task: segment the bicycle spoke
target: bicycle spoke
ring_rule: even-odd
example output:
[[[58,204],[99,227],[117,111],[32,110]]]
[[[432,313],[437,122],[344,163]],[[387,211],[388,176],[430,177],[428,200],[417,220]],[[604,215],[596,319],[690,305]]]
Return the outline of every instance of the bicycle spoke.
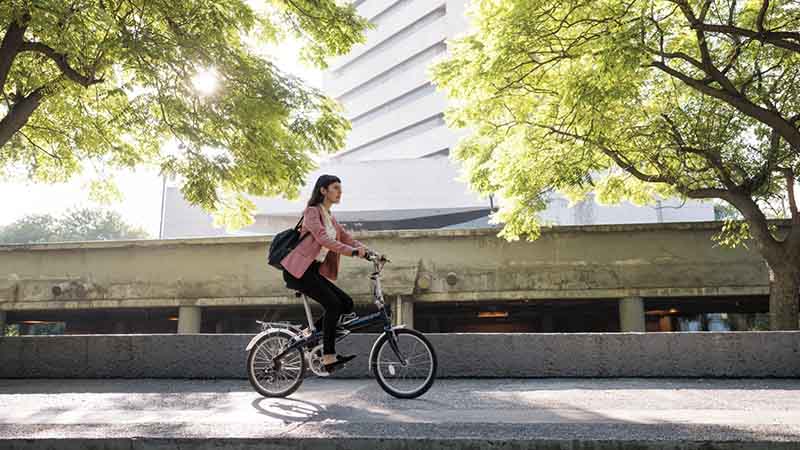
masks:
[[[256,355],[256,357],[262,357],[265,359],[271,360],[272,358],[271,354],[267,351],[266,346],[262,346],[258,348]]]
[[[426,358],[424,359],[429,359],[429,354],[427,353],[420,353],[407,358],[406,359],[408,362],[413,361],[417,359],[421,359]]]

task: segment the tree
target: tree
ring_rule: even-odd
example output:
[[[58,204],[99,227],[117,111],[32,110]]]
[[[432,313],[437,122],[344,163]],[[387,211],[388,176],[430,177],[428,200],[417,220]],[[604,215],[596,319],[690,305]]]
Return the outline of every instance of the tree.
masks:
[[[148,233],[141,229],[133,227],[124,222],[119,214],[113,211],[108,211],[84,208],[67,211],[62,217],[58,218],[48,214],[37,214],[24,217],[11,224],[0,228],[0,243],[37,243],[71,241],[130,239],[140,239],[149,237]]]
[[[794,193],[800,166],[800,6],[793,0],[474,0],[471,12],[475,30],[450,45],[450,56],[433,68],[433,77],[453,102],[446,119],[451,126],[472,129],[472,134],[460,142],[453,155],[464,162],[471,184],[483,193],[499,192],[507,201],[495,217],[506,223],[501,234],[510,239],[539,234],[536,213],[544,208],[547,193],[557,189],[577,200],[592,190],[605,203],[628,199],[641,204],[660,196],[723,200],[740,212],[745,222],[728,230],[747,231],[774,275],[770,297],[771,329],[797,329],[800,282],[800,218]],[[790,217],[781,228],[767,217]]]
[[[11,224],[0,228],[0,243],[34,243],[47,242],[57,235],[57,219],[51,215],[47,214],[37,214],[24,217]]]
[[[340,6],[338,0],[188,1],[145,0],[11,0],[0,3],[0,118],[0,171],[21,167],[36,181],[64,181],[79,171],[83,162],[94,161],[106,168],[131,168],[143,164],[158,164],[164,174],[181,177],[184,198],[208,210],[229,215],[231,220],[244,218],[255,209],[243,194],[296,196],[313,164],[308,155],[340,149],[349,126],[335,103],[317,90],[278,70],[250,41],[278,45],[290,35],[301,40],[305,60],[324,68],[326,56],[346,53],[354,43],[361,41],[368,22],[356,15],[353,5]],[[218,82],[214,92],[204,92],[196,87],[198,77]],[[170,138],[179,142],[179,151],[162,154],[162,144]]]

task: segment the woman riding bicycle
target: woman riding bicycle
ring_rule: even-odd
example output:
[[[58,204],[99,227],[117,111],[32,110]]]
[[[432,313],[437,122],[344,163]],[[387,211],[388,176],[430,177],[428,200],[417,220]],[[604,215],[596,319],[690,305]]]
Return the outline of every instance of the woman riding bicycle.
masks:
[[[314,325],[323,330],[323,363],[327,371],[353,359],[355,355],[337,355],[335,349],[336,327],[345,320],[351,320],[355,317],[352,298],[333,283],[337,278],[339,263],[339,255],[364,257],[369,249],[350,235],[336,220],[330,212],[331,206],[341,200],[341,179],[332,175],[322,175],[317,180],[311,197],[303,214],[301,238],[310,233],[312,238],[303,239],[281,262],[284,280],[289,288],[299,291],[321,304],[326,311]]]

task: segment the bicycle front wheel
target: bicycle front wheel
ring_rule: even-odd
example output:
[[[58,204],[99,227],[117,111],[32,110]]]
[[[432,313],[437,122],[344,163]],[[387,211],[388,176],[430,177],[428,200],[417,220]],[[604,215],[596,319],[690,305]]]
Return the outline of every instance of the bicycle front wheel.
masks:
[[[385,333],[380,337],[371,358],[371,363],[376,380],[383,390],[395,397],[409,399],[419,397],[430,389],[435,380],[437,368],[437,358],[433,347],[423,334],[413,329],[396,329],[395,333],[397,338],[397,346],[403,361],[397,355],[391,345],[391,333]]]

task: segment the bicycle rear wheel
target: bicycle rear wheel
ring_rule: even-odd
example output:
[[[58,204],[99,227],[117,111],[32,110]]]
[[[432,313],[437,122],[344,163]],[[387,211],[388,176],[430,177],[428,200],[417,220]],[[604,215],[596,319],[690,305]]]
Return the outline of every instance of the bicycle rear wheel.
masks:
[[[276,331],[263,336],[253,347],[248,355],[247,366],[248,379],[255,390],[264,397],[285,397],[297,390],[303,381],[306,369],[306,361],[302,349],[298,348],[285,355],[276,365],[271,360],[289,346],[293,338],[292,334],[284,331]]]
[[[389,394],[396,397],[409,399],[419,397],[430,389],[435,380],[437,368],[437,357],[432,345],[422,333],[412,329],[396,329],[395,333],[397,337],[397,344],[406,364],[402,363],[392,348],[389,333],[385,333],[379,338],[371,358],[373,373],[379,385]]]

